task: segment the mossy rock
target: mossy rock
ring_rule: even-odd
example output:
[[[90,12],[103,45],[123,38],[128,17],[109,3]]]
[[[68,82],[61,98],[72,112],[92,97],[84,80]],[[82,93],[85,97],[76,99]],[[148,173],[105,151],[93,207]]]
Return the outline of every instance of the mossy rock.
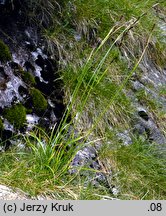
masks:
[[[13,66],[14,75],[19,76],[23,76],[24,74],[25,73],[23,68],[19,65],[14,65],[16,66]]]
[[[12,58],[10,51],[7,45],[1,40],[0,41],[0,61],[2,62],[6,62],[11,60]]]
[[[24,72],[22,76],[23,81],[27,84],[31,86],[34,86],[36,83],[34,76],[30,73],[28,72]]]
[[[1,117],[0,119],[0,130],[1,132],[4,128],[4,127]]]
[[[47,101],[43,95],[42,95],[41,91],[37,90],[39,89],[33,88],[32,88],[30,92],[31,96],[32,96],[32,100],[34,108],[38,113],[44,112],[47,108]]]
[[[4,110],[4,116],[15,128],[19,129],[24,126],[24,124],[26,121],[26,109],[23,105],[19,104],[18,105],[14,105],[11,107]]]
[[[24,70],[21,66],[13,62],[12,61],[12,65],[14,72],[15,76],[17,76],[21,77],[23,81],[27,84],[31,86],[34,86],[36,83],[34,76],[29,72],[25,71]]]

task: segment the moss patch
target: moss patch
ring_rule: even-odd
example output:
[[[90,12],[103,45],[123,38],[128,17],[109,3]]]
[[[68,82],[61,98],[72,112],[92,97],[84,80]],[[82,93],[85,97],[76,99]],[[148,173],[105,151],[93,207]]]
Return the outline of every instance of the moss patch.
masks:
[[[36,83],[34,76],[29,72],[25,71],[24,70],[20,65],[16,65],[14,68],[14,74],[17,76],[21,77],[23,81],[27,84],[31,86],[35,85]]]
[[[13,72],[14,70],[14,75],[17,76],[23,76],[24,75],[24,71],[22,67],[19,65],[15,65],[17,66],[14,66],[13,70],[14,68]]]
[[[2,62],[6,62],[11,60],[12,58],[10,51],[7,45],[1,40],[0,41],[0,61]]]
[[[23,126],[26,121],[26,110],[24,106],[20,104],[16,105],[15,105],[10,108],[5,109],[4,112],[4,116],[13,126],[14,124],[14,127],[18,129],[22,127],[23,127]]]
[[[0,130],[1,132],[4,128],[4,127],[1,117],[0,119]]]
[[[33,104],[34,107],[36,111],[40,113],[41,112],[45,111],[47,108],[47,101],[42,94],[38,89],[32,88],[30,93],[31,93]]]
[[[23,81],[27,84],[32,86],[36,84],[34,76],[32,74],[28,72],[24,72],[22,76]]]

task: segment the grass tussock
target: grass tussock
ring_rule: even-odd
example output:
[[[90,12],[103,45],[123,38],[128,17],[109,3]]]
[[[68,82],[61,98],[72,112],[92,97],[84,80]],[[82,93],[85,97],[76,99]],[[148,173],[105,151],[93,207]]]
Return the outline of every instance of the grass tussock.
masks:
[[[83,180],[79,175],[79,171],[72,175],[68,173],[71,168],[71,163],[75,155],[79,148],[77,145],[77,149],[73,146],[73,141],[69,140],[63,144],[62,140],[57,141],[56,137],[52,136],[49,137],[45,132],[40,129],[38,132],[31,133],[28,137],[24,136],[20,142],[24,142],[24,148],[20,148],[17,146],[4,153],[1,153],[0,158],[1,165],[0,180],[1,184],[9,185],[15,188],[20,188],[32,197],[42,194],[46,197],[57,199],[98,199],[97,195],[93,195],[99,191],[100,196],[106,190],[103,186],[95,190],[90,184],[85,186],[86,179]],[[38,133],[38,136],[35,134]]]
[[[117,150],[109,152],[112,156],[114,161],[116,161],[116,167],[114,171],[115,173],[115,184],[119,185],[120,192],[118,198],[123,199],[151,200],[165,199],[166,193],[166,185],[164,180],[166,176],[166,172],[165,165],[166,162],[164,158],[158,155],[158,151],[155,145],[149,145],[147,142],[140,139],[135,139],[132,145],[128,146],[124,146],[117,148]]]

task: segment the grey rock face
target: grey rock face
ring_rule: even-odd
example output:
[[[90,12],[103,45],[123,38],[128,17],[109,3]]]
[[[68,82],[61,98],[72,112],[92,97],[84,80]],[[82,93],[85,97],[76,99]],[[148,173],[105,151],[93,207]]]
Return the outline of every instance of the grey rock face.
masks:
[[[8,79],[4,80],[2,76],[0,78],[1,78],[0,81],[1,86],[0,95],[0,107],[2,108],[10,106],[14,99],[19,100],[17,101],[22,101],[22,97],[20,95],[18,91],[18,89],[20,85],[24,86],[23,82],[18,78],[20,77],[16,77],[13,73],[10,66],[8,65],[3,67],[5,71],[6,76],[7,74]]]
[[[88,180],[88,182],[90,182],[94,185],[103,184],[107,187],[109,187],[109,185],[107,181],[106,175],[101,172],[100,173],[101,167],[97,159],[97,152],[95,148],[96,147],[88,146],[78,151],[76,155],[71,164],[70,174],[72,174],[76,173],[79,168],[84,167],[85,167],[94,171],[93,172],[89,170],[81,171],[81,175],[85,176]]]
[[[135,100],[135,101],[132,99],[134,107],[136,108],[137,112],[135,121],[134,130],[137,134],[146,135],[146,138],[151,142],[157,143],[159,148],[163,147],[164,145],[166,149],[166,138],[165,136],[159,127],[154,117],[154,115],[148,105],[148,101],[144,103],[144,100],[149,100],[153,105],[154,106],[163,113],[166,113],[166,98],[160,94],[160,89],[165,86],[166,82],[166,70],[164,69],[157,68],[151,60],[150,60],[146,55],[140,65],[141,72],[140,77],[135,79],[135,81],[132,81],[132,87],[133,91],[132,98],[136,98],[137,91],[138,92],[140,92],[140,99]],[[141,95],[141,91],[143,91],[145,95]],[[141,99],[142,96],[142,100]]]
[[[71,166],[73,167],[70,172],[72,173],[76,172],[76,169],[74,168],[81,166],[85,166],[86,164],[89,168],[93,168],[97,170],[98,170],[100,166],[99,165],[98,163],[93,160],[95,160],[97,156],[96,151],[94,147],[89,146],[84,148],[83,149],[78,151],[73,161],[72,162]]]
[[[154,142],[160,145],[166,144],[166,138],[160,130],[154,121],[148,114],[146,110],[144,108],[138,107],[138,113],[137,117],[135,121],[134,132],[135,132],[142,135],[146,135],[146,137],[150,142]]]
[[[30,196],[19,189],[14,188],[5,186],[6,185],[0,185],[0,200],[50,200],[53,198],[49,197],[45,196],[45,195],[34,197],[30,197]]]
[[[153,62],[152,63],[150,59],[147,58],[149,57],[144,57],[143,61],[140,65],[141,71],[142,69],[143,75],[141,77],[140,81],[146,86],[148,84],[150,84],[154,86],[154,88],[158,89],[160,86],[165,85],[166,81],[166,71],[164,69],[162,70],[156,68]]]
[[[23,192],[19,191],[18,190],[14,192],[12,189],[13,188],[6,187],[8,186],[0,185],[0,200],[27,200],[31,198],[29,197],[25,194]]]
[[[132,144],[132,140],[130,136],[129,131],[125,130],[126,131],[117,134],[118,140],[122,142],[123,145],[127,146],[131,144]]]

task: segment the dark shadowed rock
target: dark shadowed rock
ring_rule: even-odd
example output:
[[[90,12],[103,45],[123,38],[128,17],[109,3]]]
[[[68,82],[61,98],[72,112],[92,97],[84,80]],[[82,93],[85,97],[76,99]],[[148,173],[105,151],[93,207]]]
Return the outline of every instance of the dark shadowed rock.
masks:
[[[154,142],[161,145],[164,144],[166,144],[166,139],[164,135],[160,130],[156,124],[153,120],[152,118],[148,118],[148,122],[147,119],[142,118],[142,116],[140,117],[135,120],[134,133],[136,133],[142,135],[146,135],[146,137],[150,142]]]
[[[150,120],[149,119],[149,116],[148,115],[144,110],[140,110],[139,112],[138,110],[138,115],[146,121]]]

